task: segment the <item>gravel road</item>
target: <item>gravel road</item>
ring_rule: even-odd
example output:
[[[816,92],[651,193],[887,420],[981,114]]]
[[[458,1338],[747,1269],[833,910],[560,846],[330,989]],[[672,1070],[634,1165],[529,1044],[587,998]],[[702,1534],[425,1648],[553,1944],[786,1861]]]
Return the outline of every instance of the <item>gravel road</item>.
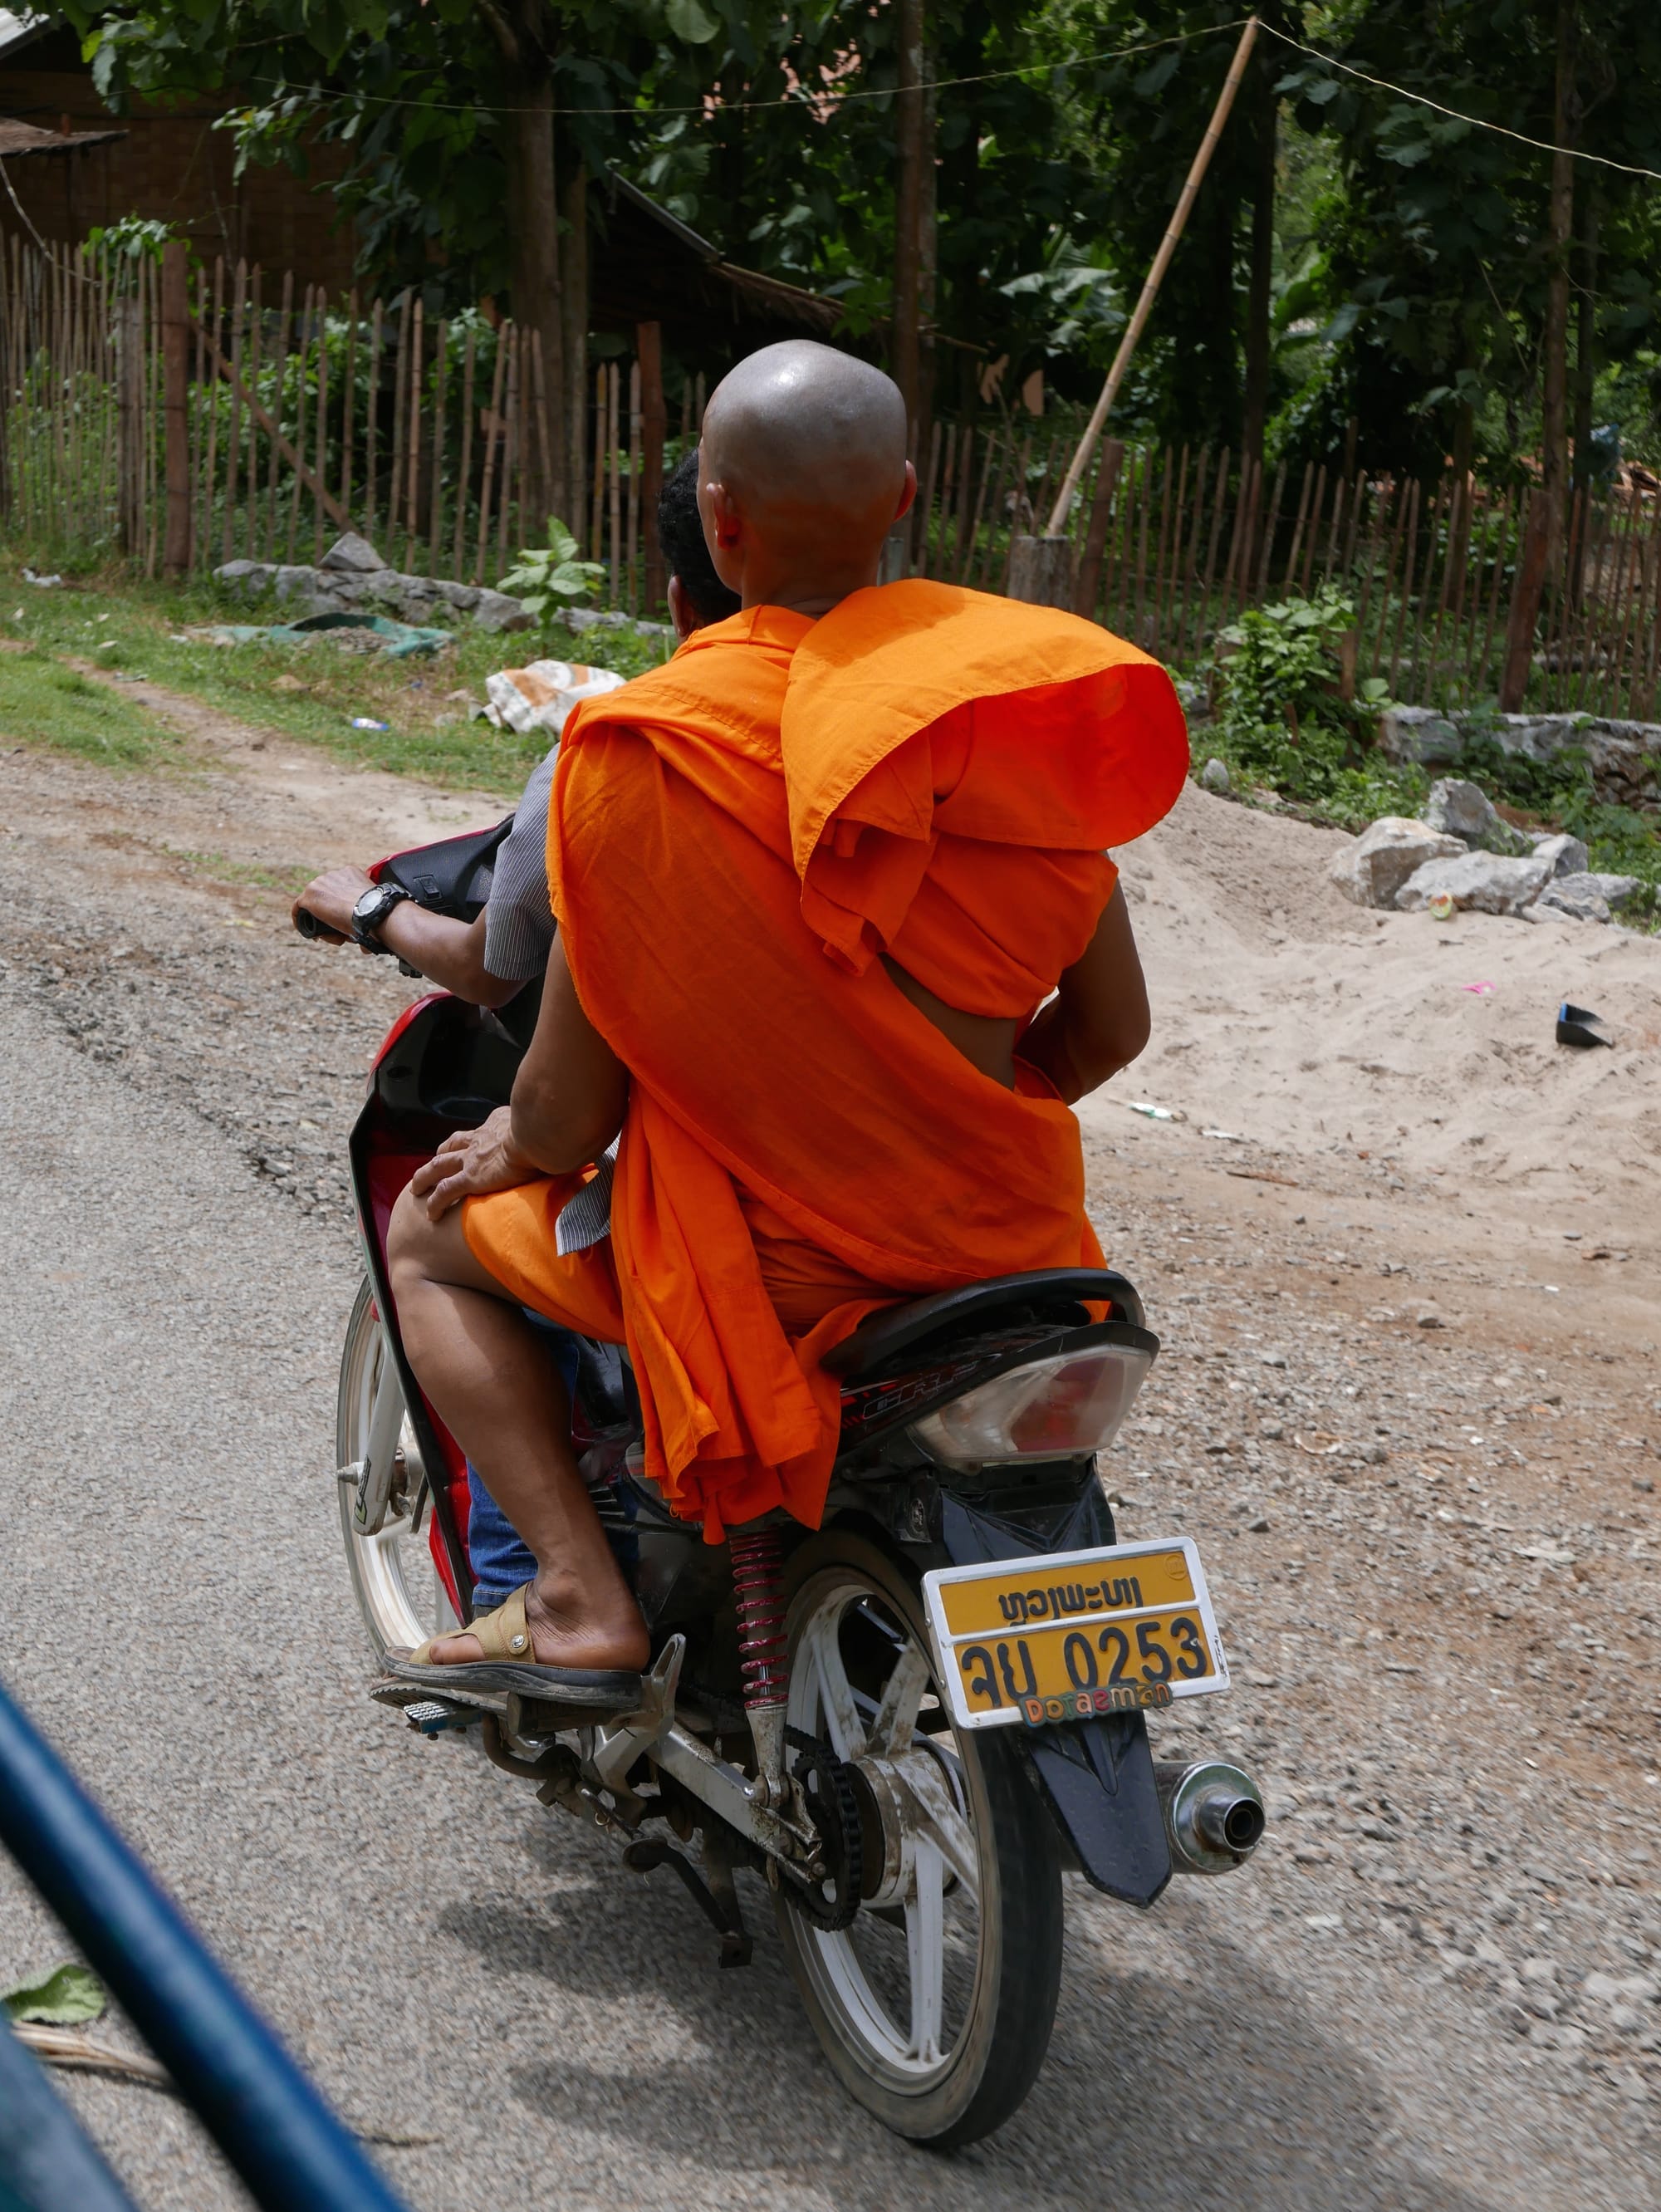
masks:
[[[188,781],[118,778],[29,753],[0,757],[0,1116],[10,1175],[0,1224],[0,1407],[9,1442],[6,1676],[422,2212],[460,2202],[986,2209],[1114,2201],[1153,2212],[1648,2209],[1661,2190],[1661,1861],[1654,1222],[1585,1220],[1587,1253],[1624,1234],[1625,1267],[1555,1255],[1572,1297],[1522,1304],[1516,1220],[1492,1212],[1449,1223],[1412,1177],[1363,1182],[1342,1162],[1234,1154],[1233,1178],[1182,1131],[1092,1123],[1093,1205],[1114,1257],[1143,1286],[1167,1350],[1112,1472],[1127,1535],[1187,1530],[1207,1560],[1241,1687],[1162,1741],[1232,1747],[1263,1774],[1275,1822],[1256,1866],[1224,1883],[1180,1883],[1144,1918],[1070,1887],[1068,1966],[1051,2060],[1028,2107],[998,2138],[946,2164],[896,2146],[846,2103],[819,2066],[764,1914],[753,1969],[729,1974],[679,1893],[615,1871],[608,1850],[459,1744],[423,1745],[370,1704],[330,1480],[334,1360],[356,1272],[336,1162],[367,1052],[400,993],[385,964],[329,957],[286,938],[264,873],[387,848],[390,810],[446,824],[467,802],[282,761],[254,766],[225,757]],[[76,2079],[69,2091],[146,2207],[199,2212],[243,2201],[176,2105],[143,2087]],[[64,1942],[9,1875],[0,1878],[0,1972],[14,1979],[63,1955]]]

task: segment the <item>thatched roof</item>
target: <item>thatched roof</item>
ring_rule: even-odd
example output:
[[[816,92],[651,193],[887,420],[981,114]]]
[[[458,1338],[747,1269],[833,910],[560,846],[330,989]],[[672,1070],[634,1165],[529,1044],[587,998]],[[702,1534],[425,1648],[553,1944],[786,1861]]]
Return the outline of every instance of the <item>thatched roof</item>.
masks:
[[[0,117],[0,159],[66,154],[85,148],[118,140],[128,135],[122,130],[57,131],[45,130],[18,119]]]

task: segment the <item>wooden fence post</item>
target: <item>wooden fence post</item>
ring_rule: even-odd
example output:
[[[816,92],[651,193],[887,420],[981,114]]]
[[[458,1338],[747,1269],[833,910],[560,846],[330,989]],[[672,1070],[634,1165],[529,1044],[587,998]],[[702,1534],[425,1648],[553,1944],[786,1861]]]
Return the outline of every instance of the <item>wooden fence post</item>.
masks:
[[[142,317],[140,301],[136,289],[124,294],[118,304],[118,527],[122,551],[130,557],[142,551],[143,539],[142,362]]]
[[[1521,554],[1513,581],[1499,696],[1500,711],[1512,714],[1521,708],[1531,669],[1536,627],[1543,595],[1549,547],[1549,532],[1545,502],[1537,489],[1528,493]]]
[[[644,551],[644,586],[642,613],[656,620],[666,600],[666,578],[658,521],[658,504],[663,480],[664,446],[668,426],[663,380],[661,325],[652,320],[637,325],[637,345],[640,380],[642,456],[641,526]]]
[[[1103,442],[1072,611],[1088,619],[1095,620],[1111,512],[1125,452],[1124,442],[1112,438]]]
[[[191,281],[183,239],[170,239],[161,250],[161,417],[168,457],[168,527],[161,553],[165,575],[187,575],[191,568]]]

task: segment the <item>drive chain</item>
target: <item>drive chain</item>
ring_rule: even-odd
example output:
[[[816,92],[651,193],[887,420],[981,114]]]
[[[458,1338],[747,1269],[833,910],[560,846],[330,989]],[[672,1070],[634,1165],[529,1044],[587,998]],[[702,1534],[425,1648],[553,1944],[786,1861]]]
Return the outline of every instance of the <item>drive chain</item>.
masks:
[[[820,1929],[831,1933],[850,1926],[859,1910],[860,1819],[851,1771],[828,1742],[791,1726],[786,1729],[786,1741],[798,1754],[791,1770],[802,1786],[807,1807],[817,1831],[834,1898],[826,1896],[824,1884],[811,1886],[791,1875],[786,1893],[799,1911]]]

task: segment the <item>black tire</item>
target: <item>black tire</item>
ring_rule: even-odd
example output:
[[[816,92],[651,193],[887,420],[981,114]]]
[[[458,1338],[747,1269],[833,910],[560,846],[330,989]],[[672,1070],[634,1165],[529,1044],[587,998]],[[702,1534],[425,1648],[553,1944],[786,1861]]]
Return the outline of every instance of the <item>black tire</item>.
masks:
[[[979,1900],[949,1875],[943,1898],[975,1918],[973,1964],[967,1941],[942,1933],[943,1970],[955,1965],[966,1989],[961,2023],[937,2066],[884,2048],[882,2029],[896,2026],[871,1972],[882,1973],[881,1958],[867,1971],[861,1947],[909,1924],[908,1914],[863,1910],[845,1936],[826,1936],[782,1895],[775,1905],[791,1974],[820,2041],[840,2080],[856,2100],[897,2135],[946,2151],[988,2136],[1020,2108],[1046,2053],[1058,1996],[1063,1942],[1063,1908],[1058,1850],[1051,1820],[1006,1730],[955,1734],[945,1727],[931,1667],[918,1729],[947,1770],[979,1859]],[[919,1590],[908,1568],[862,1535],[830,1529],[799,1547],[786,1571],[794,1723],[817,1734],[826,1705],[815,1684],[830,1641],[854,1650],[849,1684],[873,1699],[881,1693],[880,1637],[900,1629],[925,1656],[929,1651]],[[910,1994],[912,2041],[917,2042],[918,1996]]]
[[[392,1648],[408,1649],[429,1635],[445,1632],[458,1625],[433,1563],[426,1525],[412,1526],[411,1510],[419,1486],[406,1477],[396,1488],[383,1530],[374,1537],[360,1536],[354,1524],[355,1491],[349,1483],[337,1483],[339,1517],[354,1591],[378,1662]],[[366,1448],[371,1406],[385,1370],[385,1352],[372,1286],[367,1277],[360,1286],[347,1326],[337,1389],[336,1464],[343,1467],[358,1459]],[[402,1424],[401,1448],[411,1474],[419,1468],[419,1451],[406,1416]]]

